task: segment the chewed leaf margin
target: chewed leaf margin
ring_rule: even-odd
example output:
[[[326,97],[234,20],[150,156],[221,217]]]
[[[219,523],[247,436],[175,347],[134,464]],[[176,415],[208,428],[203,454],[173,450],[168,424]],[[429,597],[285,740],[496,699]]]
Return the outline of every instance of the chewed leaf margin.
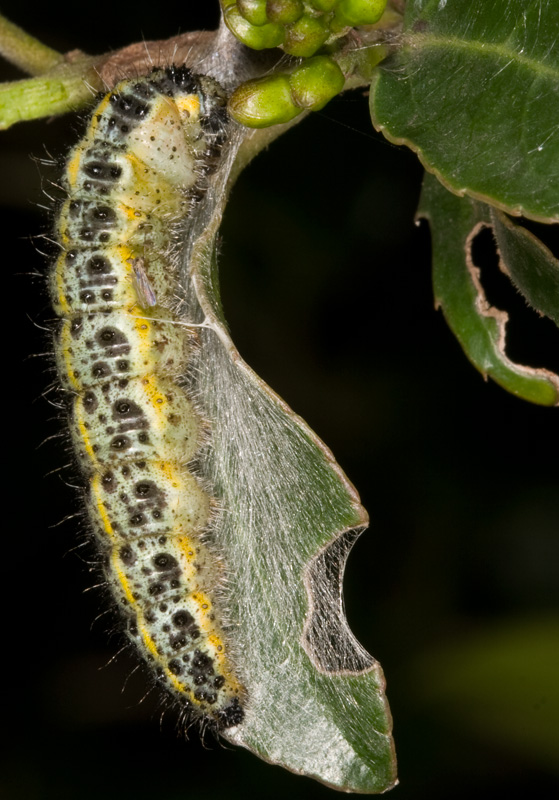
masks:
[[[506,274],[524,297],[529,305],[540,314],[549,317],[559,326],[559,261],[545,244],[533,233],[497,209],[491,209],[491,222],[499,254],[501,271]]]
[[[185,292],[184,321],[199,325],[199,346],[191,357],[196,396],[211,426],[211,443],[200,457],[200,472],[214,488],[224,511],[216,518],[212,535],[227,577],[223,586],[224,610],[232,633],[233,661],[246,692],[246,715],[241,725],[222,734],[229,742],[245,747],[263,759],[342,791],[377,794],[391,788],[396,780],[396,763],[383,672],[377,661],[364,650],[348,628],[342,600],[342,579],[347,554],[369,520],[356,492],[329,451],[304,422],[244,362],[230,338],[222,315],[217,274],[216,239],[237,157],[250,132],[233,124],[232,137],[208,192],[190,220],[182,261]]]
[[[469,359],[484,377],[490,377],[512,394],[534,403],[549,406],[559,405],[559,376],[543,368],[534,368],[515,363],[506,355],[506,326],[509,314],[488,304],[480,278],[480,272],[472,259],[472,244],[477,234],[485,228],[494,228],[490,208],[469,198],[460,198],[448,192],[432,174],[426,174],[417,216],[428,220],[431,228],[433,257],[433,283],[436,307],[441,308],[449,325]]]

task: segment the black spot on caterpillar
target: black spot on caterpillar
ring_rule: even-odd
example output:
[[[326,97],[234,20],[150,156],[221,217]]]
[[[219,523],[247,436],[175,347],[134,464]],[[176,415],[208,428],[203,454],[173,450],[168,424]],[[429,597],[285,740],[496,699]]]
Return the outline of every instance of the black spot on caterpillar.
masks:
[[[65,176],[66,199],[56,224],[61,253],[51,273],[51,296],[61,323],[55,344],[58,369],[63,386],[73,394],[70,427],[75,449],[89,485],[88,512],[105,558],[107,579],[116,601],[128,617],[127,632],[168,689],[186,705],[223,728],[239,725],[243,719],[243,691],[233,671],[214,593],[219,565],[200,537],[211,518],[211,496],[187,467],[199,448],[202,420],[176,377],[188,367],[189,335],[172,316],[177,277],[171,244],[173,225],[185,217],[204,190],[204,176],[212,169],[223,138],[226,97],[216,81],[183,68],[170,67],[143,78],[123,81],[104,97],[93,112],[87,132],[68,158]]]

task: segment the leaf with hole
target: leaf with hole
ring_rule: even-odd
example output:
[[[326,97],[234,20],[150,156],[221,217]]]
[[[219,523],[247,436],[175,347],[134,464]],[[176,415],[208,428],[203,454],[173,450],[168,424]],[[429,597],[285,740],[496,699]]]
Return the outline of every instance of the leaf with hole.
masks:
[[[205,323],[199,330],[199,350],[193,371],[196,376],[196,394],[211,423],[211,446],[200,458],[200,469],[215,489],[225,512],[216,518],[213,534],[229,576],[223,590],[230,629],[235,640],[236,665],[248,698],[244,723],[224,733],[226,739],[294,772],[304,774],[341,790],[368,793],[383,792],[395,783],[395,762],[390,715],[384,693],[384,679],[379,663],[363,649],[348,627],[342,600],[342,576],[349,551],[368,521],[357,495],[323,443],[244,362],[229,337],[222,314],[217,275],[216,242],[233,161],[230,153],[216,174],[216,191],[206,205],[192,214],[183,264],[188,316]],[[251,133],[238,129],[236,144]]]

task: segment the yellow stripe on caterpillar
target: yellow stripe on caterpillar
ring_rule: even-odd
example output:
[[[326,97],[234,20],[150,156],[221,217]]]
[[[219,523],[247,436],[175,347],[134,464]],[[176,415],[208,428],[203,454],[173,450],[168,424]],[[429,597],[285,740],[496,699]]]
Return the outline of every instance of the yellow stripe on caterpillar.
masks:
[[[183,222],[205,190],[204,175],[210,172],[225,136],[226,97],[216,82],[179,67],[119,83],[95,108],[87,132],[68,158],[65,180],[68,195],[60,211],[56,229],[62,251],[53,268],[50,281],[54,309],[62,319],[56,339],[56,359],[62,384],[70,393],[70,427],[75,450],[89,486],[87,509],[105,560],[107,581],[127,621],[127,632],[161,682],[191,710],[221,728],[242,724],[247,697],[235,673],[220,595],[223,565],[205,540],[211,535],[213,492],[197,478],[192,468],[207,425],[184,388],[183,376],[188,372],[191,330],[177,317],[175,303],[179,278],[175,245]]]

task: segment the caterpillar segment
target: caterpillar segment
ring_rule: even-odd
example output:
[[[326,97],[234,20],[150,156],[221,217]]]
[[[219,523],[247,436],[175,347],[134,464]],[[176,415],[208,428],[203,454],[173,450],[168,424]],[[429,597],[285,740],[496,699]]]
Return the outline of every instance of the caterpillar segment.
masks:
[[[87,505],[106,563],[107,580],[127,619],[127,631],[160,680],[193,711],[210,719],[221,729],[241,724],[244,716],[244,693],[231,664],[216,591],[220,578],[220,563],[201,537],[211,523],[211,496],[188,468],[199,447],[203,423],[178,378],[187,371],[189,359],[188,332],[176,321],[172,307],[178,281],[173,254],[173,235],[203,193],[205,176],[215,167],[225,135],[226,97],[216,81],[174,66],[141,79],[122,81],[98,103],[85,136],[68,158],[65,177],[67,195],[56,226],[61,253],[50,274],[50,288],[54,307],[61,320],[56,339],[56,358],[61,381],[71,398],[70,429],[78,459],[89,484]]]

